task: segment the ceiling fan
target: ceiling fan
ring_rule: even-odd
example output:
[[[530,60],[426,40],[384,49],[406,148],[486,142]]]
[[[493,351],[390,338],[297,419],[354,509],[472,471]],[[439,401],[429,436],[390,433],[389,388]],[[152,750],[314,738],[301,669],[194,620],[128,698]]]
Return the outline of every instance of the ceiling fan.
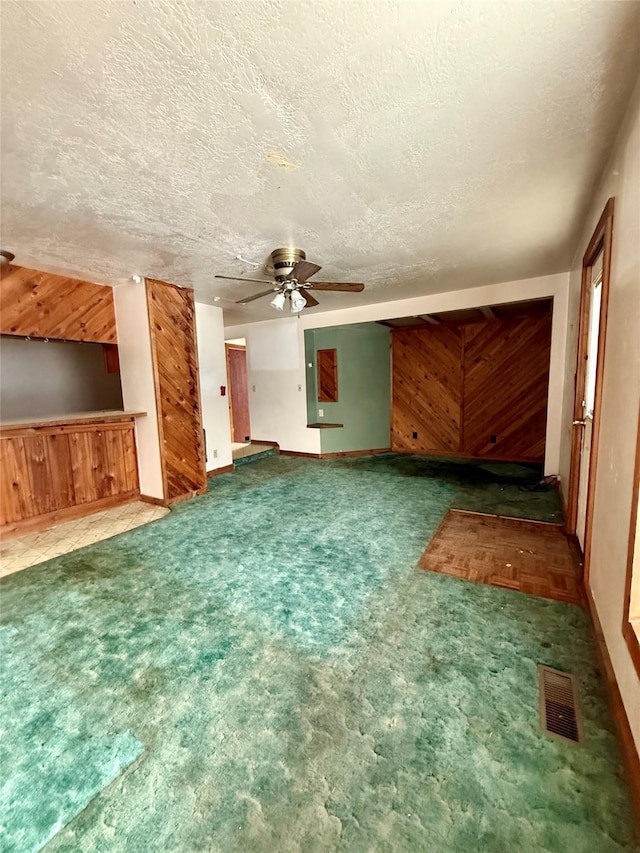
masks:
[[[271,285],[269,289],[237,301],[237,304],[245,304],[268,295],[275,294],[270,304],[276,309],[282,311],[288,298],[289,299],[292,313],[299,313],[305,307],[314,307],[319,304],[309,290],[324,291],[361,292],[364,288],[364,283],[342,282],[309,282],[310,278],[320,271],[321,267],[306,260],[306,255],[303,250],[292,248],[278,248],[270,254],[269,265],[274,271],[274,281],[217,275],[215,277],[220,279],[255,282]]]

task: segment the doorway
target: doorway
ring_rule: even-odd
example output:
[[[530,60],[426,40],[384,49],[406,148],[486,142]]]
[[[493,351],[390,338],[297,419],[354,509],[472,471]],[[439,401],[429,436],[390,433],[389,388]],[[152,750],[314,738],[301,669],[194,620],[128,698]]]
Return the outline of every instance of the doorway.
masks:
[[[589,470],[593,445],[593,423],[597,359],[599,347],[600,315],[602,299],[602,268],[603,252],[601,251],[591,270],[588,299],[587,340],[586,367],[584,385],[580,394],[582,410],[581,416],[573,426],[581,428],[580,466],[578,484],[576,535],[583,553],[585,549],[585,540]]]
[[[583,258],[574,405],[573,416],[571,462],[568,503],[567,531],[577,537],[584,556],[584,581],[588,578],[591,532],[597,467],[602,381],[604,364],[613,221],[614,201],[612,197],[607,203]]]
[[[250,442],[250,417],[248,387],[247,362],[246,345],[234,342],[225,344],[229,393],[229,404],[232,444],[246,444]]]

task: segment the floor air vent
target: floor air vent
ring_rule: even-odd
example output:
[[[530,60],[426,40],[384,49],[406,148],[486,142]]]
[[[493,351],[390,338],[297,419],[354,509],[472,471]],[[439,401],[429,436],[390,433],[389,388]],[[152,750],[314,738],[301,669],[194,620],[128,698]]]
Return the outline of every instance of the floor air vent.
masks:
[[[583,728],[579,705],[578,689],[574,677],[570,674],[556,670],[539,664],[538,668],[541,724],[544,731],[550,735],[564,741],[576,744],[583,743]]]

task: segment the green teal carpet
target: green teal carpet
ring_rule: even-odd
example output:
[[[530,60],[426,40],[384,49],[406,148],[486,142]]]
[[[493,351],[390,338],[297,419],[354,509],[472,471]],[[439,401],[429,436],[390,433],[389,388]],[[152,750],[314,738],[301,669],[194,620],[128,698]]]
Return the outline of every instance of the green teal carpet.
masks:
[[[212,480],[208,495],[178,505],[170,515],[154,523],[4,579],[0,585],[2,621],[8,645],[2,695],[3,786],[0,792],[4,851],[36,850],[54,833],[48,851],[377,851],[605,853],[635,849],[629,807],[586,614],[579,608],[421,572],[414,565],[450,505],[550,518],[559,512],[555,492],[530,492],[540,471],[522,466],[481,466],[391,455],[320,462],[273,456]],[[572,671],[580,680],[587,744],[580,749],[551,740],[538,729],[537,662]]]

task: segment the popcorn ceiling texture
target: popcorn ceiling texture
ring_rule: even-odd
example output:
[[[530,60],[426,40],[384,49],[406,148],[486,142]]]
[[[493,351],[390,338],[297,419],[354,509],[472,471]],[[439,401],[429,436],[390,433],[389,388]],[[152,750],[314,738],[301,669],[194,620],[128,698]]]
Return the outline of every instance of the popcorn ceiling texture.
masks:
[[[118,284],[135,272],[193,287],[203,302],[222,295],[224,307],[253,291],[253,286],[214,281],[213,274],[256,273],[234,257],[238,254],[262,264],[277,245],[296,244],[323,267],[322,278],[365,281],[364,295],[322,294],[323,310],[568,270],[580,222],[632,87],[637,63],[638,3],[586,2],[399,3],[395,2],[117,2],[4,2],[2,6],[2,55],[3,241],[21,264]],[[230,321],[272,316],[268,305],[258,302],[232,312]]]
[[[587,614],[579,608],[416,570],[417,560],[450,504],[545,518],[558,509],[557,494],[522,491],[519,486],[541,475],[537,466],[485,465],[389,455],[324,462],[272,456],[211,480],[208,495],[182,503],[161,520],[2,579],[3,664],[1,767],[12,769],[0,785],[0,849],[28,853],[53,836],[47,851],[210,851],[218,853],[366,853],[618,853],[635,850],[632,821]],[[550,739],[539,726],[536,663],[572,671],[579,681],[587,741],[582,749]]]

